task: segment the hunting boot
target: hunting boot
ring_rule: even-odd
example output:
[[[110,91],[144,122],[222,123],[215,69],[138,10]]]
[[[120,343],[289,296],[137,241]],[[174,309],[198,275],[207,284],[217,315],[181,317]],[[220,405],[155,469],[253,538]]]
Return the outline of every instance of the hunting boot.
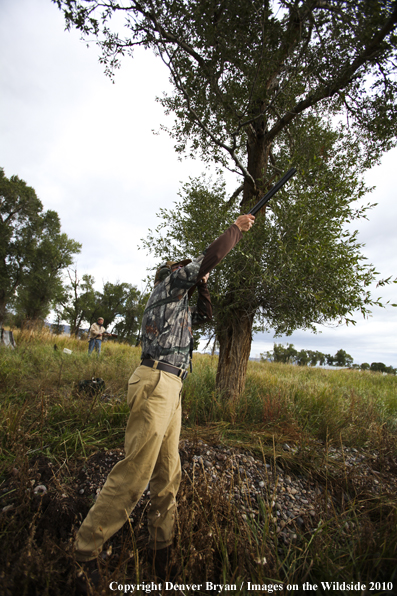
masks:
[[[98,588],[100,581],[100,576],[96,559],[90,561],[81,563],[77,562],[76,567],[76,594],[79,596],[85,596],[93,594],[93,589]]]
[[[152,572],[155,574],[156,578],[162,581],[166,581],[173,580],[177,573],[177,569],[176,565],[171,564],[172,552],[172,547],[171,546],[156,550],[152,549],[148,549],[148,559]]]

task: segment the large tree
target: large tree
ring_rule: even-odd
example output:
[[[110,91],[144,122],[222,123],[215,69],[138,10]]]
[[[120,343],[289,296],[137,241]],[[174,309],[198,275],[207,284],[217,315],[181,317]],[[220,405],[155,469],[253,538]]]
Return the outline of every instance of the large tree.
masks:
[[[80,279],[76,268],[69,267],[67,270],[68,283],[64,287],[64,292],[59,298],[56,310],[60,320],[64,320],[70,325],[70,334],[77,337],[79,333],[80,327],[83,321],[89,321],[91,317],[91,313],[95,310],[97,295],[94,288],[94,277],[84,273]]]
[[[135,344],[139,339],[139,332],[142,319],[143,313],[148,297],[145,293],[140,291],[137,287],[131,284],[118,282],[114,283],[106,282],[103,287],[102,292],[97,292],[97,300],[94,311],[91,314],[91,322],[101,316],[104,318],[104,323],[105,327],[112,326],[112,332],[117,334],[118,338],[131,344]]]
[[[62,290],[61,275],[62,269],[71,264],[74,254],[79,253],[82,245],[68,238],[60,229],[60,221],[56,212],[49,210],[43,213],[43,207],[34,190],[15,175],[8,179],[0,168],[0,326],[3,322],[7,306],[13,304],[22,320],[36,321],[45,317]]]
[[[349,156],[346,147],[326,143],[329,132],[322,136],[317,128],[318,142],[323,143],[328,153],[328,164],[305,164],[305,158],[296,153],[296,162],[304,172],[288,191],[281,192],[275,197],[266,217],[259,217],[253,228],[227,257],[211,274],[209,282],[214,308],[214,331],[221,345],[217,378],[219,388],[230,394],[229,378],[233,380],[235,391],[242,391],[244,384],[244,368],[249,357],[252,328],[272,330],[276,335],[290,335],[296,328],[316,330],[316,325],[329,322],[354,323],[353,312],[358,310],[365,316],[369,314],[371,307],[381,302],[372,298],[369,286],[378,278],[374,268],[361,253],[362,246],[354,229],[346,224],[365,216],[370,205],[356,206],[354,201],[359,201],[367,189],[353,169],[349,170],[345,166]],[[144,239],[145,246],[160,260],[172,251],[171,257],[177,261],[183,256],[197,256],[235,217],[236,209],[227,205],[224,183],[219,180],[212,184],[205,179],[193,179],[182,188],[180,201],[171,209],[161,209],[161,224]],[[226,340],[231,342],[233,357],[221,349]]]
[[[15,303],[15,308],[21,320],[29,324],[34,324],[39,321],[43,321],[50,311],[58,302],[63,292],[63,270],[73,262],[73,256],[80,252],[81,244],[69,238],[66,234],[61,232],[61,225],[58,213],[49,210],[40,217],[36,232],[36,239],[33,247],[32,258],[28,273],[25,277],[23,283],[19,286]]]
[[[102,291],[94,290],[95,281],[93,276],[85,274],[80,277],[76,268],[67,268],[68,282],[64,288],[64,294],[60,298],[56,309],[60,319],[69,322],[71,335],[78,336],[80,328],[83,323],[90,325],[100,317],[104,318],[104,325],[117,335],[119,339],[134,344],[137,340],[144,309],[148,296],[143,292],[139,291],[137,287],[131,284],[118,282],[114,283],[104,282]]]
[[[281,0],[271,3],[267,0],[141,0],[54,0],[64,11],[68,27],[76,26],[86,38],[96,37],[101,48],[101,60],[110,75],[124,54],[131,55],[138,44],[153,49],[169,69],[174,92],[159,99],[166,110],[176,115],[175,124],[169,132],[175,140],[176,149],[229,168],[242,178],[230,204],[243,192],[239,209],[244,212],[292,162],[298,166],[300,176],[294,183],[294,201],[282,199],[272,207],[268,222],[255,226],[259,232],[250,235],[244,246],[257,274],[254,279],[247,265],[230,271],[229,283],[224,293],[224,305],[228,312],[219,329],[220,354],[218,380],[219,388],[232,394],[242,390],[255,317],[259,314],[282,326],[277,311],[281,299],[261,257],[264,241],[259,241],[261,232],[277,232],[281,242],[280,247],[274,234],[269,234],[281,252],[288,247],[300,251],[303,227],[286,225],[292,211],[295,217],[303,217],[309,207],[316,210],[313,199],[322,202],[328,194],[328,180],[333,174],[339,148],[349,175],[349,167],[357,175],[378,161],[381,154],[395,143],[397,118],[396,105],[396,44],[397,2],[388,0]],[[345,318],[356,307],[370,304],[368,297],[348,302],[340,293],[327,303],[325,295],[332,285],[332,279],[321,289],[315,279],[316,268],[312,266],[312,255],[306,254],[306,260],[297,255],[301,271],[290,279],[297,286],[284,288],[289,299],[287,315],[285,300],[279,314],[286,316],[285,328],[290,329],[336,318]],[[334,179],[331,192],[334,202],[338,201],[338,183]],[[342,183],[341,200],[348,207],[345,178]],[[334,223],[344,241],[340,217]],[[352,198],[357,199],[357,181],[355,177]],[[296,267],[292,253],[288,252],[291,266]],[[317,215],[321,220],[328,214],[325,210]],[[319,256],[313,246],[314,260]],[[118,17],[124,17],[124,28]],[[331,143],[332,131],[336,136]]]

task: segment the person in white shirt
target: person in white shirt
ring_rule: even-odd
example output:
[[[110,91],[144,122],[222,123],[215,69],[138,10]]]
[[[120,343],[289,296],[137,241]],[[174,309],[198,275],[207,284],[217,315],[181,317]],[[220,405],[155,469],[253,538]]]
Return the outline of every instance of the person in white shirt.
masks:
[[[104,332],[105,334],[105,329],[103,326],[104,320],[102,317],[98,317],[97,322],[91,325],[88,338],[89,342],[88,351],[90,355],[93,351],[95,349],[99,356],[101,350],[101,345]]]

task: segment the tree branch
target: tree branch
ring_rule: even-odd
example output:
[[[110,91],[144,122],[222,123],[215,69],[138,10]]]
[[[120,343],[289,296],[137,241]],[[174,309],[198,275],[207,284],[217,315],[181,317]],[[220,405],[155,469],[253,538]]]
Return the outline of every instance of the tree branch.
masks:
[[[297,104],[292,110],[286,113],[266,135],[266,141],[271,141],[286,126],[298,115],[308,108],[314,105],[323,99],[330,97],[348,85],[353,79],[360,67],[368,61],[372,59],[379,45],[385,38],[395,28],[397,21],[397,3],[393,13],[382,28],[372,39],[361,54],[355,58],[351,64],[347,64],[343,70],[342,75],[337,78],[308,96]]]
[[[232,206],[235,200],[243,190],[244,188],[244,184],[241,184],[234,192],[231,197],[227,203],[227,206],[228,208]]]
[[[148,12],[141,6],[139,2],[134,1],[133,5],[137,11],[152,22],[154,26],[154,30],[161,36],[160,40],[156,39],[156,44],[160,44],[163,41],[176,44],[197,61],[203,69],[206,65],[205,60],[188,44],[165,29],[159,22],[153,6],[153,12]]]
[[[236,145],[235,137],[234,139],[233,146],[229,146],[220,139],[216,137],[212,131],[207,127],[191,104],[190,97],[183,84],[173,64],[172,59],[166,48],[164,50],[168,58],[168,62],[164,57],[163,53],[159,47],[158,49],[162,60],[170,71],[175,85],[182,93],[185,99],[188,111],[192,114],[196,123],[217,146],[222,148],[229,153],[229,154],[246,179],[256,188],[255,181],[251,175],[241,162],[235,153]]]

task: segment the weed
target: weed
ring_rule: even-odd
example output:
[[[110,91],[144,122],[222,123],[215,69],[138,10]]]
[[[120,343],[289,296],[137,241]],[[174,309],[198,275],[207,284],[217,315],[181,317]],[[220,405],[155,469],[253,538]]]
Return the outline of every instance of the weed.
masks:
[[[397,377],[357,371],[334,371],[267,363],[249,362],[246,388],[239,400],[231,404],[215,391],[216,357],[194,354],[194,373],[184,382],[182,438],[193,444],[221,445],[230,450],[225,476],[216,481],[203,463],[185,469],[179,493],[174,556],[179,569],[179,582],[205,585],[205,581],[231,585],[231,593],[248,594],[247,581],[254,585],[319,583],[328,581],[397,582],[397,500],[391,482],[396,473]],[[100,468],[109,450],[122,447],[128,411],[125,399],[128,379],[139,362],[139,349],[104,341],[101,357],[87,355],[87,343],[65,336],[26,332],[16,333],[17,350],[0,349],[0,537],[3,554],[0,571],[1,594],[72,596],[74,592],[73,536],[92,503],[93,494],[80,493],[79,478],[92,458],[98,457]],[[141,504],[130,521],[112,539],[113,555],[99,561],[104,585],[113,579],[135,583],[150,576],[146,556],[145,502]],[[316,508],[299,524],[292,518],[280,532],[278,501],[288,473],[319,488]],[[249,490],[236,500],[237,491],[250,486],[250,478],[233,456],[244,451],[263,463],[263,496],[253,497]],[[105,380],[105,390],[92,396],[78,392],[79,381],[99,377]],[[38,484],[45,484],[47,491],[43,496],[33,491]],[[356,468],[364,456],[370,473],[362,473],[365,467]]]

